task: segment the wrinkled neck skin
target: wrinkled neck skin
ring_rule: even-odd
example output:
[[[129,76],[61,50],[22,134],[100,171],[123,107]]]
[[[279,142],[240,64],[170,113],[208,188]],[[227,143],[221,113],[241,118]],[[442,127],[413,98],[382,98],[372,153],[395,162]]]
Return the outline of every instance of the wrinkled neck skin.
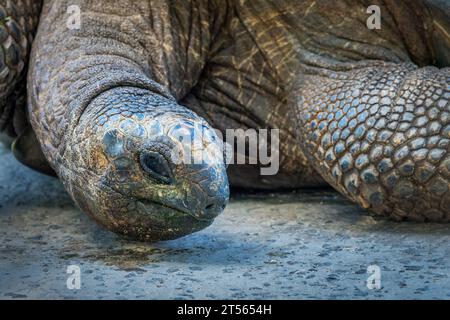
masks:
[[[65,1],[48,0],[44,2],[39,30],[32,55],[29,76],[31,83],[30,95],[31,121],[41,131],[49,133],[44,136],[40,134],[45,149],[49,148],[48,156],[53,164],[65,161],[61,158],[67,143],[67,134],[74,130],[82,116],[97,96],[111,89],[123,87],[132,87],[146,90],[150,93],[170,99],[175,102],[180,100],[194,85],[202,71],[211,41],[223,19],[220,13],[212,17],[209,11],[215,6],[206,1],[200,1],[199,6],[193,9],[188,1],[174,4],[169,1],[152,2],[128,0],[113,4],[107,1]],[[81,15],[81,28],[72,30],[66,26],[70,17],[66,10],[71,6],[79,6]],[[188,35],[189,28],[194,34]],[[191,19],[195,19],[192,26]]]

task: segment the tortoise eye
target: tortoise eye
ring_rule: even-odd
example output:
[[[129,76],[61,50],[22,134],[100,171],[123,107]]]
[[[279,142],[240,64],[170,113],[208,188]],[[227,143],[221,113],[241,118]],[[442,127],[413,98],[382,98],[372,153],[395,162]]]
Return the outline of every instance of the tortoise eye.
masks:
[[[146,151],[141,154],[140,159],[140,163],[142,168],[148,175],[159,183],[165,184],[169,184],[173,183],[173,177],[172,172],[166,159],[160,154],[156,152]]]

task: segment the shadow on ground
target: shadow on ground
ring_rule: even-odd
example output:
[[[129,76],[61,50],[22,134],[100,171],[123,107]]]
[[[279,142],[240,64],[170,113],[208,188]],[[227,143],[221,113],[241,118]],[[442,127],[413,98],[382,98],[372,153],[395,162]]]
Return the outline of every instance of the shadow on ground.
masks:
[[[235,196],[226,211],[210,228],[179,240],[154,244],[145,244],[126,241],[99,227],[76,208],[58,181],[33,172],[19,165],[10,154],[0,148],[0,298],[71,298],[204,299],[215,298],[230,299],[333,298],[377,299],[394,298],[450,298],[449,255],[450,225],[397,223],[372,218],[333,191],[311,191],[277,194],[251,194]],[[67,277],[66,270],[69,265],[79,265],[82,272],[80,290],[69,290],[66,285]],[[378,265],[381,269],[381,290],[369,290],[366,285],[368,265]]]

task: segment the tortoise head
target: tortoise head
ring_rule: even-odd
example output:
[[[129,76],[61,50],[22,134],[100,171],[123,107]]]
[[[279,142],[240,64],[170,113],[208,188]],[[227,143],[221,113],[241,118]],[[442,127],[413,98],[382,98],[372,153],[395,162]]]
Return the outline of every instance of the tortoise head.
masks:
[[[223,211],[228,201],[229,189],[225,163],[223,157],[223,143],[214,130],[201,118],[192,112],[165,98],[140,95],[123,89],[119,95],[104,94],[96,99],[90,110],[83,115],[74,133],[71,145],[66,149],[71,150],[69,159],[76,168],[72,170],[71,177],[64,179],[68,189],[79,206],[101,224],[114,231],[131,238],[149,241],[174,239],[205,228]]]

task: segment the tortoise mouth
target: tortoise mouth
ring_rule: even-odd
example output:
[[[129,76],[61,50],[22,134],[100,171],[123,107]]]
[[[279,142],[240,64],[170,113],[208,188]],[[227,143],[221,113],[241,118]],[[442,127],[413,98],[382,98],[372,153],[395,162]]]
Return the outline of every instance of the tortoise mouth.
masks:
[[[141,196],[125,195],[115,186],[111,187],[103,183],[103,190],[109,193],[104,196],[112,198],[116,201],[111,201],[105,209],[111,219],[105,220],[97,220],[104,226],[110,230],[119,234],[129,239],[149,242],[173,240],[187,236],[205,229],[213,223],[217,215],[205,216],[203,211],[188,210],[190,208],[182,203],[165,203],[154,199]],[[98,213],[94,211],[93,216],[102,217]],[[126,210],[121,210],[117,208],[123,208]]]
[[[137,209],[138,215],[142,217],[146,223],[150,237],[159,241],[164,240],[171,240],[183,237],[202,230],[210,226],[214,222],[214,218],[210,219],[204,219],[197,217],[186,209],[183,209],[161,203],[156,201],[146,199],[137,201]],[[141,230],[145,233],[148,231]]]
[[[150,214],[156,217],[164,218],[168,218],[168,215],[172,215],[180,217],[189,217],[200,223],[212,223],[216,218],[201,218],[188,210],[187,208],[178,207],[153,200],[147,199],[138,199],[137,201],[139,209],[144,209],[146,214]]]

